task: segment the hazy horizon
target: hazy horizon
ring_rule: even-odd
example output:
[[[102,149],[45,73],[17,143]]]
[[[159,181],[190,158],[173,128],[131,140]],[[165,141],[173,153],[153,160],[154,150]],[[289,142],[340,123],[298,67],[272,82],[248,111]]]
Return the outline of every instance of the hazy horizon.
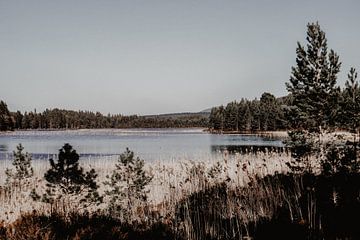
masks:
[[[31,111],[35,109],[40,112],[47,108],[99,111],[104,114],[112,113],[148,115],[181,112],[195,112],[243,98],[259,98],[263,92],[269,92],[278,97],[286,95],[285,82],[289,79],[291,68],[295,63],[297,40],[304,45],[307,23],[318,21],[327,35],[329,49],[334,49],[340,56],[342,67],[337,84],[343,85],[350,67],[360,68],[360,34],[358,30],[360,2],[354,0],[340,1],[265,1],[133,1],[0,1],[0,65],[0,98],[6,102],[10,110]]]

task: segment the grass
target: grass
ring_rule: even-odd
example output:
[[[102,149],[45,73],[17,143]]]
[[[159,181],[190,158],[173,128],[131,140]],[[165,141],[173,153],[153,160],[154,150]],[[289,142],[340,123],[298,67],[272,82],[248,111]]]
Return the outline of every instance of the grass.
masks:
[[[35,187],[40,191],[45,188],[42,176],[47,168],[43,162],[33,161],[35,175],[27,188],[15,186],[0,189],[0,197],[2,223],[0,227],[0,234],[5,239],[22,239],[26,236],[35,239],[96,239],[100,236],[105,239],[252,239],[360,239],[357,223],[360,212],[360,174],[337,174],[330,176],[316,174],[291,174],[285,163],[291,161],[291,156],[285,152],[260,152],[255,154],[251,153],[240,155],[224,154],[217,159],[206,161],[153,162],[146,165],[146,169],[155,176],[148,188],[149,198],[146,204],[132,206],[132,219],[128,221],[114,217],[103,211],[106,207],[107,201],[97,207],[72,212],[66,215],[58,208],[51,212],[47,204],[32,201],[28,196],[30,189]],[[114,167],[116,159],[109,157],[105,159],[93,159],[81,160],[84,168],[94,167],[99,175],[100,193],[104,192],[106,187],[103,183]],[[2,169],[10,165],[10,161],[2,161]]]

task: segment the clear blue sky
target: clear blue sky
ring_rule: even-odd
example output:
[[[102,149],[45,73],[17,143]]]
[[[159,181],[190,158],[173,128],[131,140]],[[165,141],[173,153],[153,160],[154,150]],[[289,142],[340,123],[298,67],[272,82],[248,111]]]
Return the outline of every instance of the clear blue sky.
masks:
[[[32,1],[0,0],[0,98],[6,101],[12,110],[42,110],[56,107],[77,110],[97,110],[103,113],[146,114],[192,111],[198,111],[244,97],[253,99],[266,90],[278,96],[286,95],[285,83],[289,78],[291,66],[295,63],[296,41],[305,42],[306,23],[318,20],[327,35],[329,48],[333,48],[339,55],[343,64],[338,84],[343,84],[350,66],[360,69],[360,0],[329,1],[303,0],[267,0],[210,1],[202,0],[156,1],[152,0],[106,1]]]

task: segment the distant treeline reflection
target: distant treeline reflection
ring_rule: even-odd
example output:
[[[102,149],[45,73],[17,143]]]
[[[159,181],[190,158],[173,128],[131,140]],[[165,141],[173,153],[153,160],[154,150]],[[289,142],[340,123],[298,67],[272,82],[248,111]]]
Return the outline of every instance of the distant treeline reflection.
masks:
[[[264,153],[269,152],[284,153],[288,153],[289,149],[287,147],[283,146],[274,146],[254,145],[212,145],[211,147],[211,151],[215,153],[224,153],[235,154],[237,153],[242,154],[251,153],[256,154],[260,152]]]

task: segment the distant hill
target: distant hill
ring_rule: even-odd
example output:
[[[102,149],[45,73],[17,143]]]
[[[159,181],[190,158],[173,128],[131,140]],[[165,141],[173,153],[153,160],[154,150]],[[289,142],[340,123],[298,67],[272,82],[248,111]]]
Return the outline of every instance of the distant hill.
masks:
[[[212,108],[208,108],[208,109],[203,110],[199,113],[209,113],[210,115]]]

